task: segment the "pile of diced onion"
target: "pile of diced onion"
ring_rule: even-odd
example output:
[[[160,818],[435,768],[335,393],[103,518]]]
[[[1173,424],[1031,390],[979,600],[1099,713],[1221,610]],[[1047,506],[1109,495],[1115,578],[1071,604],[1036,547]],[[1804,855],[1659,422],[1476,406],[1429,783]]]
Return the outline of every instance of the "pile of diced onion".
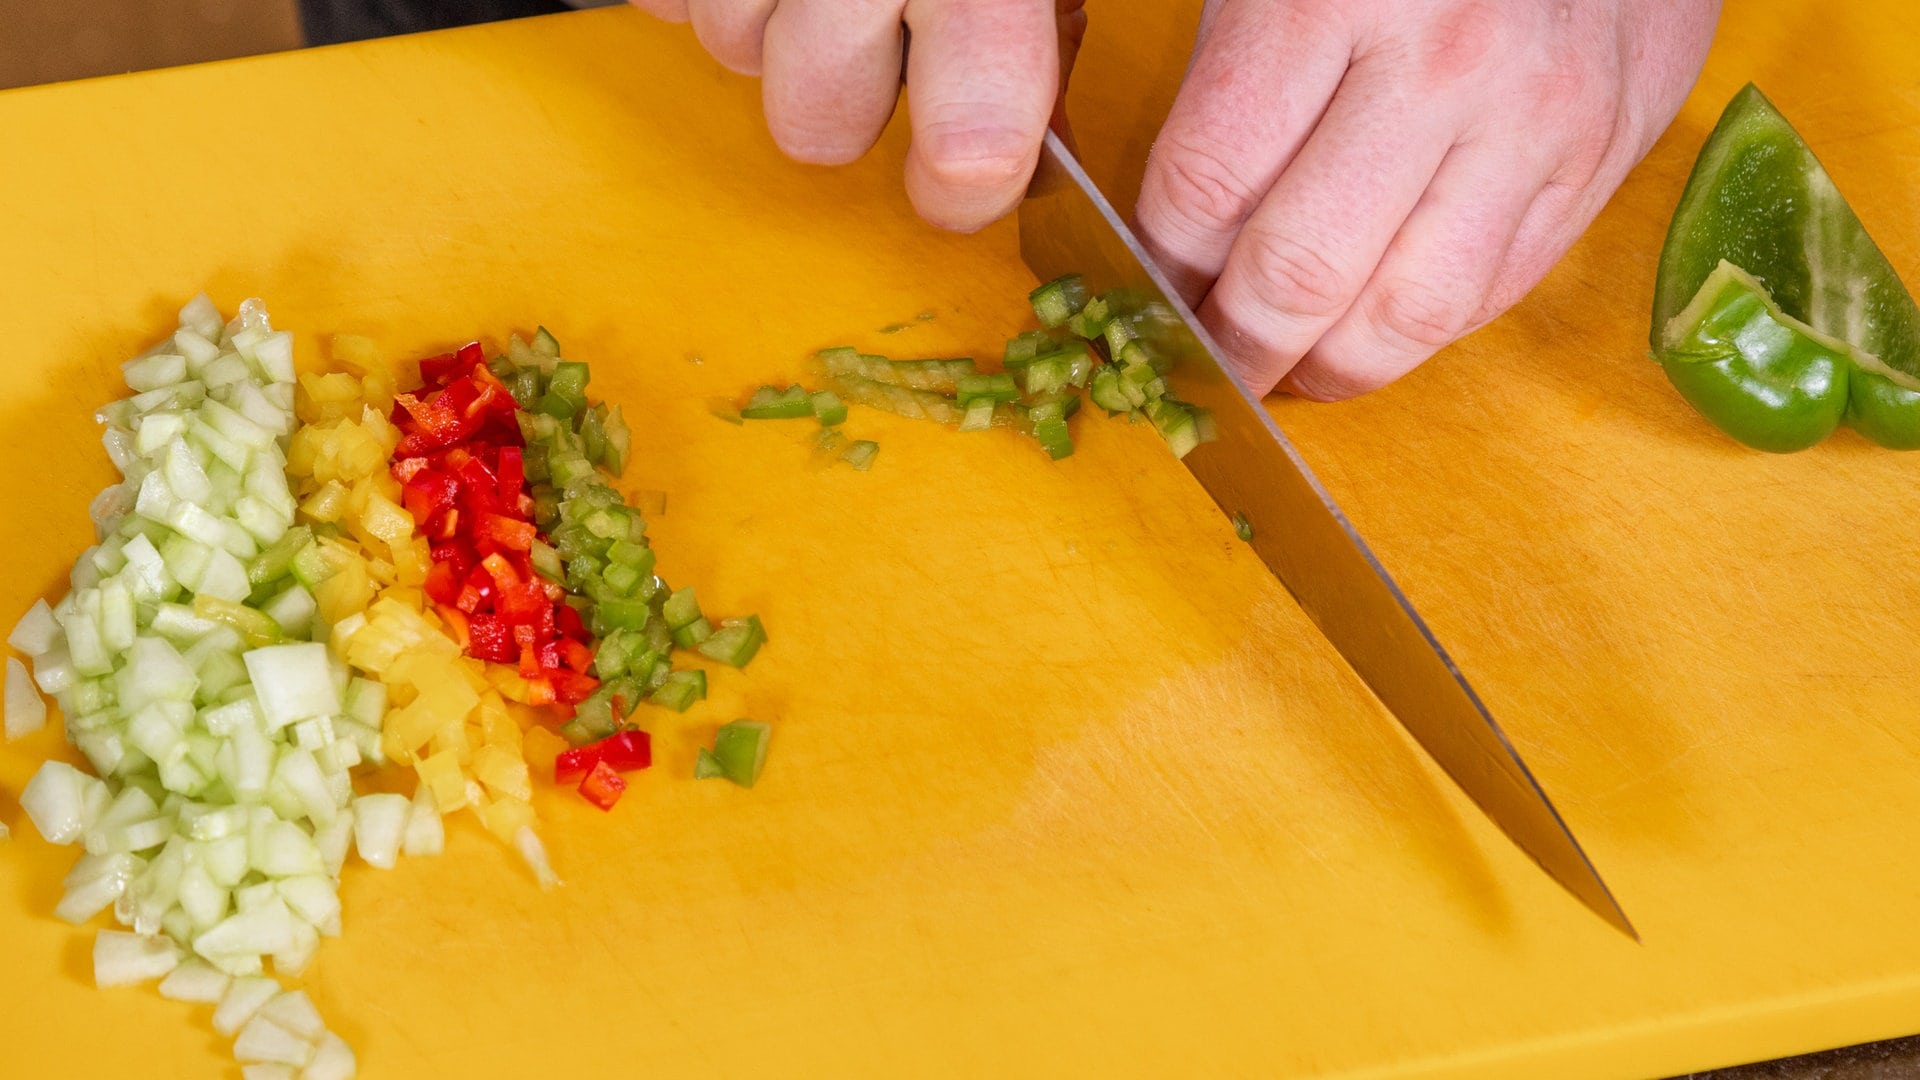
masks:
[[[339,351],[357,373],[296,377],[291,336],[272,329],[262,304],[248,300],[230,323],[202,296],[181,310],[179,331],[122,368],[132,395],[101,410],[107,451],[125,480],[103,491],[91,507],[100,543],[83,553],[58,604],[36,603],[7,639],[33,666],[7,661],[5,727],[10,740],[45,725],[45,691],[63,710],[67,736],[95,773],[49,760],[19,796],[23,810],[48,842],[83,846],[54,914],[77,926],[108,910],[125,929],[98,932],[94,976],[103,988],[159,980],[163,996],[210,1005],[248,1080],[354,1076],[354,1053],[327,1029],[306,994],[280,985],[305,971],[321,938],[341,933],[338,880],[351,846],[368,865],[391,868],[399,854],[437,854],[443,846],[442,814],[465,806],[527,858],[544,885],[553,879],[534,826],[522,730],[476,660],[465,660],[419,592],[428,557],[387,471],[393,378],[368,360],[364,342]],[[417,795],[355,794],[354,771],[389,759],[415,767]]]

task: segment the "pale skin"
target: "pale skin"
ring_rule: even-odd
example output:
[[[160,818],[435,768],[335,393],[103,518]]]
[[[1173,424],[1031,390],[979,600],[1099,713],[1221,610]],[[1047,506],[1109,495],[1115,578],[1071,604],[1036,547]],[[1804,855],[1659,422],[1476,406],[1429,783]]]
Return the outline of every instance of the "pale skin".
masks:
[[[1719,0],[1208,0],[1185,81],[1148,160],[1135,220],[1142,237],[1255,389],[1331,401],[1381,388],[1518,302],[1562,257],[1671,120],[1699,73],[1719,14]],[[915,208],[933,225],[974,231],[1011,212],[1023,194],[1085,24],[1084,0],[632,0],[660,18],[690,22],[701,43],[726,67],[761,78],[767,124],[778,146],[797,161],[840,165],[866,153],[892,115],[903,73],[913,133],[904,182]]]

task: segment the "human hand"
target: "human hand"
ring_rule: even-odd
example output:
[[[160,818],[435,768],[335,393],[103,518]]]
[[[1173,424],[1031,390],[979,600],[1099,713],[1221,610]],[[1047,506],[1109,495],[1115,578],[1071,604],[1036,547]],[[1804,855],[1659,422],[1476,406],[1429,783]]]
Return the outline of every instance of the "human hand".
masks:
[[[1136,214],[1143,239],[1258,393],[1279,385],[1298,396],[1326,400],[1355,396],[1397,379],[1448,343],[1493,319],[1529,291],[1573,243],[1670,121],[1699,73],[1718,14],[1719,0],[1461,0],[1208,0],[1189,73],[1150,157]]]
[[[858,159],[875,143],[893,112],[904,70],[913,135],[906,167],[906,189],[918,213],[935,225],[969,232],[1009,213],[1023,196],[1060,94],[1063,53],[1069,64],[1084,25],[1083,0],[631,0],[635,5],[665,20],[690,21],[699,40],[716,59],[736,72],[760,76],[767,124],[778,147],[798,161],[836,165]]]

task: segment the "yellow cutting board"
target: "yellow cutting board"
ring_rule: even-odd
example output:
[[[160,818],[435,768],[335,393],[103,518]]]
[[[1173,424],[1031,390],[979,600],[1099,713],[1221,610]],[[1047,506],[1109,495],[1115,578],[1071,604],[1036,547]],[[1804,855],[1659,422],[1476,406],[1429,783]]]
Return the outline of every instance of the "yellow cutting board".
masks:
[[[1920,266],[1920,101],[1911,78],[1920,35],[1895,4],[1745,2],[1730,18],[1705,81],[1673,131],[1564,266],[1519,310],[1384,393],[1337,408],[1276,401],[1276,414],[1479,686],[1646,936],[1637,946],[1588,914],[1507,843],[1410,744],[1147,430],[1086,419],[1077,455],[1056,465],[1008,433],[965,436],[863,412],[849,426],[884,446],[873,472],[809,468],[803,424],[730,426],[708,415],[706,399],[800,374],[808,350],[842,341],[899,355],[990,354],[1022,320],[1029,285],[1008,224],[965,239],[922,228],[898,189],[903,130],[857,167],[823,171],[785,163],[759,128],[756,86],[706,61],[687,32],[609,11],[0,96],[0,393],[1,612],[50,593],[88,537],[86,502],[111,476],[90,411],[117,393],[115,363],[170,327],[173,309],[203,285],[226,307],[261,294],[312,364],[330,332],[369,333],[402,356],[547,324],[637,422],[632,485],[671,493],[654,533],[664,575],[698,585],[710,611],[761,613],[772,644],[686,717],[649,714],[659,760],[610,815],[561,790],[540,800],[565,889],[543,895],[511,855],[463,821],[443,857],[345,875],[346,937],[325,944],[307,985],[373,1076],[1037,1076],[1646,1077],[1920,1029],[1920,731],[1919,457],[1878,452],[1848,433],[1795,458],[1743,452],[1690,415],[1642,353],[1652,269],[1667,210],[1714,112],[1753,77],[1803,126],[1898,267]],[[55,731],[0,749],[0,956],[0,1075],[213,1076],[228,1058],[203,1009],[89,985],[89,935],[50,918],[72,852],[43,844],[15,802],[38,759],[63,749]],[[1196,4],[1098,4],[1075,104],[1086,156],[1124,201],[1173,84]],[[754,791],[690,779],[695,747],[735,715],[774,723],[773,757]]]

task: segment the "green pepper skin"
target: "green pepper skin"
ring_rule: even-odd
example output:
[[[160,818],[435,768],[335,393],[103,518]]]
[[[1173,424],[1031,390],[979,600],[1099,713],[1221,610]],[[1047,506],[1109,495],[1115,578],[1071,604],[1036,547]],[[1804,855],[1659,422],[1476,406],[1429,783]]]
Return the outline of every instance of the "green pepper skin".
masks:
[[[1902,386],[1889,377],[1870,371],[1856,369],[1851,375],[1845,423],[1881,446],[1899,450],[1920,449],[1920,391]]]
[[[1731,437],[1759,449],[1788,453],[1816,444],[1842,422],[1884,447],[1920,449],[1920,309],[1807,144],[1759,90],[1750,85],[1733,98],[1701,152],[1674,216],[1659,265],[1650,334],[1655,356],[1684,398]],[[1728,264],[1743,272],[1737,282],[1723,273]]]
[[[1854,368],[1840,343],[1827,341],[1784,318],[1757,281],[1729,263],[1722,263],[1702,288],[1695,302],[1676,317],[1661,362],[1672,384],[1693,407],[1728,435],[1755,449],[1785,454],[1805,449],[1825,439],[1841,422],[1849,401],[1849,380]]]

